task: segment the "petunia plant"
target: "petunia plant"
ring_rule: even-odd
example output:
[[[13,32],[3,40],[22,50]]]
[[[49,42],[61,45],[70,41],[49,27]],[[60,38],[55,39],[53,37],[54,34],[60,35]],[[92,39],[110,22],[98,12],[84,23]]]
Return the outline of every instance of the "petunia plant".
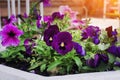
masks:
[[[1,45],[6,47],[5,51],[0,52],[0,62],[1,64],[9,66],[29,72],[42,75],[48,76],[59,75],[74,74],[90,72],[111,71],[120,69],[120,43],[119,39],[120,35],[119,29],[115,29],[113,30],[112,26],[107,25],[109,26],[104,30],[99,28],[99,26],[93,25],[89,25],[89,23],[90,19],[82,20],[77,18],[77,16],[78,12],[74,11],[68,6],[60,6],[58,12],[53,12],[51,15],[42,17],[39,12],[37,8],[37,4],[42,1],[39,1],[32,6],[29,17],[27,14],[15,16],[16,15],[11,15],[10,19],[6,20],[5,18],[3,21],[4,24],[2,30],[0,31],[1,41]],[[42,0],[46,6],[50,5],[48,1],[50,0]],[[17,22],[17,18],[20,18],[22,22],[19,25]]]

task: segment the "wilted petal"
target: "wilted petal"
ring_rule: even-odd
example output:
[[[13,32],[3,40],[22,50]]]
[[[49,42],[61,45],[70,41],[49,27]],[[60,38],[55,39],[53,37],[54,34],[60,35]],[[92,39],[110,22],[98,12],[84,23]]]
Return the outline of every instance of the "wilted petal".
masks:
[[[107,32],[108,37],[112,37],[112,26],[110,26],[105,29]]]

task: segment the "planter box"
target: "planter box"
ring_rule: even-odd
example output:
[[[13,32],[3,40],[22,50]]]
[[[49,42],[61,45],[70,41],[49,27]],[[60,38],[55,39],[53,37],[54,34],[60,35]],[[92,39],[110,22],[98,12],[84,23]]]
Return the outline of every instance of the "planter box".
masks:
[[[70,75],[60,76],[56,76],[46,77],[31,73],[26,72],[19,70],[9,67],[2,65],[0,65],[0,80],[89,80],[87,79],[92,80],[120,80],[120,71],[115,71],[101,72],[88,73],[78,74]]]

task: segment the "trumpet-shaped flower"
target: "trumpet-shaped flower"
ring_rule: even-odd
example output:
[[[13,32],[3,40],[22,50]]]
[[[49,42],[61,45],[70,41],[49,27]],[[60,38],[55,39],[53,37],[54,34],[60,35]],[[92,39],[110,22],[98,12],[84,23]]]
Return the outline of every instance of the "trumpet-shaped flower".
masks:
[[[52,25],[48,27],[49,28],[45,30],[44,33],[44,40],[48,46],[52,46],[51,45],[53,41],[53,37],[58,33],[59,33],[59,29],[57,25]]]
[[[15,27],[13,24],[9,24],[4,26],[2,32],[1,30],[0,34],[2,37],[2,45],[5,46],[18,46],[20,42],[21,41],[17,38],[23,34],[23,31],[19,30],[16,25]]]
[[[60,6],[59,10],[60,14],[62,14],[66,15],[64,14],[68,15],[71,20],[72,21],[77,19],[77,14],[79,13],[75,11],[71,11],[73,10],[68,6]]]
[[[59,32],[58,34],[54,36],[54,37],[52,45],[53,49],[55,49],[59,54],[64,55],[67,53],[72,50],[73,46],[72,37],[70,33],[66,32]]]

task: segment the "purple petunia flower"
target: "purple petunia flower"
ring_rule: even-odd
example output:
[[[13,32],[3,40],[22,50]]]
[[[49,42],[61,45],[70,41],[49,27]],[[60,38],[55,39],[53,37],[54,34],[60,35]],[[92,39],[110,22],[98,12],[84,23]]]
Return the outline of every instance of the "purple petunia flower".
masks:
[[[72,50],[73,46],[72,37],[70,33],[68,32],[60,32],[56,35],[55,36],[53,40],[52,45],[53,49],[57,50],[56,51],[62,55],[64,55],[70,51]]]
[[[80,44],[79,46],[79,43],[74,42],[74,48],[79,55],[81,56],[85,56],[86,54],[85,50],[84,49]]]
[[[18,46],[20,42],[21,41],[17,38],[23,34],[23,31],[19,30],[17,27],[12,24],[8,24],[4,26],[2,32],[1,30],[0,34],[2,37],[2,45],[5,46]]]
[[[49,28],[45,30],[44,33],[44,40],[48,46],[52,46],[51,45],[53,41],[53,37],[58,33],[59,33],[59,29],[57,25],[51,25],[48,27]]]
[[[27,54],[31,55],[32,53],[32,49],[35,45],[35,44],[32,39],[25,39],[24,44],[26,51]]]

